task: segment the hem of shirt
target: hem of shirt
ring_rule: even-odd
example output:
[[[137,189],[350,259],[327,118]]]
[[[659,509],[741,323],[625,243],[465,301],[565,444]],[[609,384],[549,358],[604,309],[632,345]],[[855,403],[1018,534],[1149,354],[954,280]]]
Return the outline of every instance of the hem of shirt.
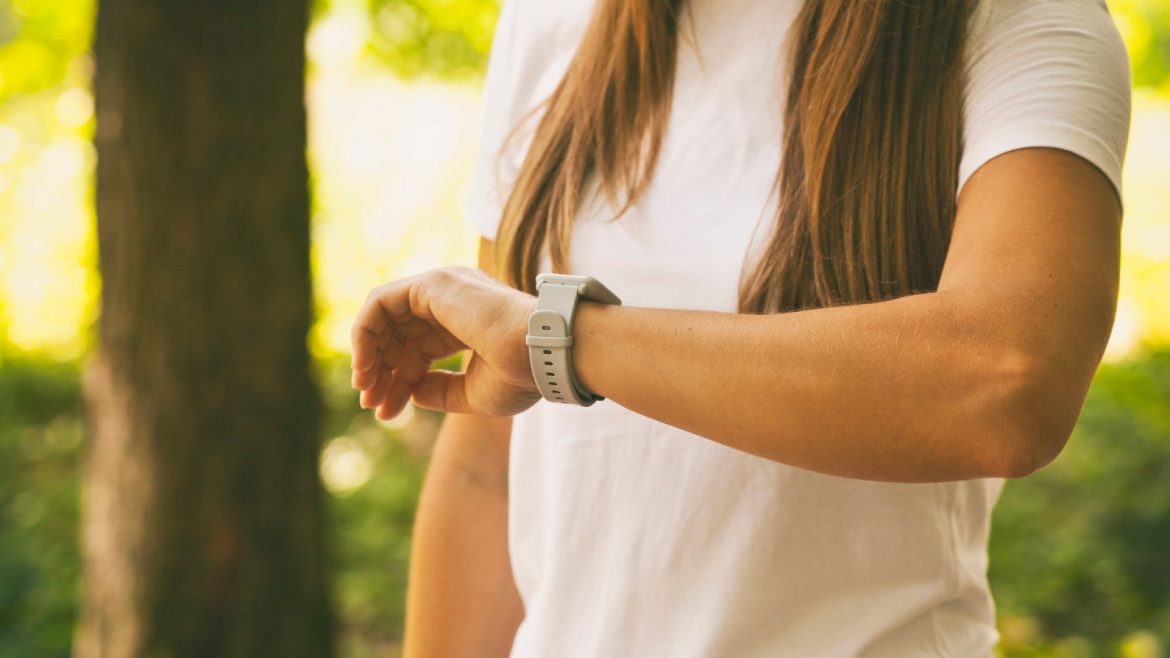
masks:
[[[1098,137],[1076,126],[1047,124],[1040,126],[1023,126],[984,143],[978,147],[965,152],[960,164],[959,181],[956,193],[956,199],[972,175],[990,161],[1003,154],[1026,148],[1055,148],[1080,156],[1100,171],[1110,183],[1121,204],[1123,190],[1121,173],[1123,164],[1113,150]]]
[[[943,575],[944,583],[944,592],[942,600],[935,603],[929,613],[934,644],[940,658],[949,658],[954,655],[953,648],[947,640],[946,634],[942,632],[938,618],[939,605],[954,599],[959,591],[959,582],[958,571],[960,567],[960,559],[958,553],[959,541],[956,514],[955,483],[934,483],[936,513],[941,527],[947,560]]]

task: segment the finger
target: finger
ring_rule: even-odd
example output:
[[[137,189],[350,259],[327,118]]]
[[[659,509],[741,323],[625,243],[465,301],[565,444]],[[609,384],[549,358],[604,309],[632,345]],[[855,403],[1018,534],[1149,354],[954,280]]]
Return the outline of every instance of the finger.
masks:
[[[377,374],[375,381],[369,388],[362,390],[359,399],[361,407],[366,408],[376,408],[385,397],[390,387],[393,378],[393,374],[391,369],[385,366],[381,366],[375,369]]]
[[[355,388],[363,390],[368,389],[374,384],[382,368],[388,368],[392,370],[397,367],[405,347],[405,340],[391,329],[387,328],[384,333],[385,338],[378,339],[385,345],[380,348],[375,361],[365,370],[354,370],[351,379],[351,385]]]
[[[414,340],[419,339],[433,331],[434,327],[431,322],[415,317],[403,322],[394,324],[394,331],[403,337]]]
[[[431,366],[431,360],[422,355],[414,343],[410,343],[399,366],[394,372],[390,385],[384,398],[378,402],[380,406],[376,415],[379,418],[385,420],[398,415],[409,401],[412,389],[423,377]]]
[[[435,326],[431,332],[414,341],[420,353],[432,361],[438,360],[469,348],[456,339],[445,329],[440,326]]]
[[[454,413],[473,413],[468,402],[464,374],[438,370],[433,370],[425,374],[413,390],[413,399],[416,405],[420,407]]]
[[[363,370],[353,369],[351,377],[351,386],[356,389],[363,390],[369,389],[376,381],[382,365],[382,354],[381,350],[378,357],[371,363],[370,367]]]
[[[409,401],[409,395],[403,396],[388,397],[379,405],[375,411],[375,417],[380,420],[390,420],[401,414]]]
[[[385,340],[383,332],[388,332],[390,328],[388,321],[377,306],[372,307],[368,301],[358,313],[351,329],[351,344],[352,348],[351,367],[356,371],[366,371],[376,362],[380,346],[380,342]]]
[[[388,326],[388,327],[379,332],[378,341],[379,349],[384,349],[389,345],[391,341],[397,338],[401,340],[401,336],[396,333],[392,326]]]
[[[353,370],[351,377],[351,385],[353,389],[364,390],[369,389],[375,382],[379,371],[377,367],[381,365],[380,361],[375,361],[373,366],[365,371],[357,370]]]
[[[376,359],[378,343],[381,332],[393,326],[395,319],[401,322],[410,321],[409,304],[407,299],[408,284],[404,285],[406,280],[398,280],[373,289],[356,315],[351,330],[351,341],[353,349],[351,367],[356,370],[363,371],[369,368]]]

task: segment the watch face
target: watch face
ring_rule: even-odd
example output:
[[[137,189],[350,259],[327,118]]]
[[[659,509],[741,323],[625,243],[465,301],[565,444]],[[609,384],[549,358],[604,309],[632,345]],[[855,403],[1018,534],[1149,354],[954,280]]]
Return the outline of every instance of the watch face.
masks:
[[[546,283],[578,286],[578,294],[585,299],[613,305],[620,305],[621,301],[617,296],[599,281],[589,276],[548,273],[542,273],[537,276],[536,281],[537,288]]]
[[[537,288],[544,283],[575,284],[579,285],[592,280],[591,277],[575,275],[552,273],[542,273],[537,276],[536,280]]]
[[[620,305],[621,301],[617,296],[600,282],[589,277],[586,282],[581,285],[581,296],[586,299],[612,305]]]

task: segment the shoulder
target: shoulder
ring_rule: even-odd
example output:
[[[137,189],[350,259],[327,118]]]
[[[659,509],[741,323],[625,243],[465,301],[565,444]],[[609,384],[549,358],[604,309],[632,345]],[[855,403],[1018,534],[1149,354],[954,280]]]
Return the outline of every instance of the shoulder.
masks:
[[[597,0],[503,0],[484,81],[482,129],[479,152],[467,207],[468,218],[483,236],[494,239],[507,193],[519,169],[537,119],[541,104],[555,89],[568,66],[584,34]]]
[[[1130,79],[1128,54],[1103,0],[979,0],[971,17],[965,61],[965,150],[960,172],[960,185],[985,161],[1008,150],[1033,146],[1059,147],[1080,155],[1099,168],[1119,190],[1130,117]]]
[[[508,52],[516,60],[523,61],[535,58],[545,62],[575,51],[592,14],[597,0],[503,0],[492,47],[493,52]]]
[[[589,22],[596,0],[503,0],[493,43],[485,83],[485,105],[496,108],[503,127],[509,127],[538,104],[554,90],[573,56]]]
[[[1075,50],[1071,54],[1091,52],[1096,55],[1106,55],[1105,59],[1083,60],[1084,65],[1121,67],[1116,72],[1126,72],[1128,61],[1124,45],[1104,0],[979,0],[975,5],[971,18],[967,65],[969,70],[988,58],[997,59],[1010,55],[1025,60],[1036,55],[1031,49],[1046,50],[1049,45],[1061,45]],[[1004,52],[1006,46],[1012,46],[1013,53]]]

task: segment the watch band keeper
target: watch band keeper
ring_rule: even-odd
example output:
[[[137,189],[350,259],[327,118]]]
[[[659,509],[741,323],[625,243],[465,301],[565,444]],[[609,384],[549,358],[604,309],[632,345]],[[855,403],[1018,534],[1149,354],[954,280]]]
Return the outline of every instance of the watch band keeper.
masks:
[[[543,336],[525,335],[525,344],[531,347],[562,348],[567,348],[573,346],[573,336],[559,337],[547,337]]]

